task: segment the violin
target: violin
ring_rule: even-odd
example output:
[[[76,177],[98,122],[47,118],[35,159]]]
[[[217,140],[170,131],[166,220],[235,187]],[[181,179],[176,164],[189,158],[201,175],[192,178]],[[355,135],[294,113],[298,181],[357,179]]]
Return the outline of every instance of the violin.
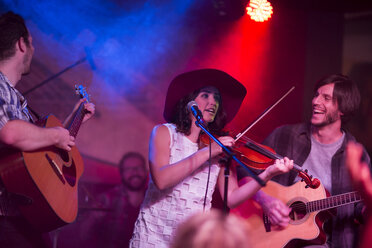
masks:
[[[290,90],[271,106],[267,109],[253,122],[242,132],[238,134],[235,138],[235,144],[232,149],[242,163],[251,168],[262,170],[273,164],[275,159],[283,159],[283,157],[279,155],[271,148],[255,142],[247,137],[244,136],[247,131],[251,128],[282,100],[295,88],[293,86]],[[320,181],[308,174],[308,169],[304,170],[295,163],[292,169],[298,172],[298,176],[302,178],[302,181],[305,181],[307,187],[315,189],[319,187]],[[205,134],[201,134],[200,138],[200,142],[205,145],[209,145],[210,141],[209,137]],[[239,140],[242,138],[243,142]]]
[[[247,142],[243,145],[234,150],[238,152],[242,160],[246,161],[248,166],[249,163],[252,168],[261,169],[265,169],[272,164],[274,159],[283,159],[283,157],[277,154],[274,150],[269,147],[257,143],[250,139],[246,137],[243,139]],[[317,178],[313,178],[312,176],[308,174],[308,169],[304,170],[298,165],[294,163],[293,170],[298,171],[298,176],[302,178],[302,181],[305,181],[307,187],[315,189],[319,187],[320,182]]]
[[[259,170],[263,170],[273,164],[275,159],[283,159],[283,157],[279,155],[271,148],[255,142],[247,137],[242,138],[245,142],[240,141],[236,142],[232,149],[235,154],[239,159],[242,163],[251,168]],[[298,165],[294,163],[293,170],[298,171],[298,176],[306,183],[306,187],[309,187],[315,189],[319,187],[320,181],[308,174],[308,169],[304,170]],[[205,134],[201,134],[200,141],[205,145],[209,145],[209,137]]]

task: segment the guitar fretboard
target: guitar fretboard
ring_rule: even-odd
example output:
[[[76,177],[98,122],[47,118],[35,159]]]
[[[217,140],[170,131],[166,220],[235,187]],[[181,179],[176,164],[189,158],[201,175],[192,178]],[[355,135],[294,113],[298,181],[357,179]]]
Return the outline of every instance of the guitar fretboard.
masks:
[[[78,110],[77,111],[70,124],[68,128],[69,131],[71,136],[76,137],[80,127],[82,123],[82,121],[86,113],[84,108],[84,104],[82,103],[81,103]]]
[[[324,199],[313,201],[306,203],[306,212],[311,212],[329,209],[357,202],[362,201],[362,199],[358,192],[354,191],[355,192],[351,192],[334,196],[329,197]]]

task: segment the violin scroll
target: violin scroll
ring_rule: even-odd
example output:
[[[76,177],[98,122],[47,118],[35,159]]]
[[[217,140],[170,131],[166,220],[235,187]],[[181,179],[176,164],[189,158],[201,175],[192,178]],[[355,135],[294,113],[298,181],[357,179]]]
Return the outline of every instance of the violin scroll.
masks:
[[[302,178],[302,181],[305,181],[306,185],[306,188],[311,187],[309,188],[315,189],[319,187],[320,185],[320,181],[316,178],[314,178],[310,175],[307,174],[308,170],[306,169],[305,171],[301,170],[298,171],[298,176]]]

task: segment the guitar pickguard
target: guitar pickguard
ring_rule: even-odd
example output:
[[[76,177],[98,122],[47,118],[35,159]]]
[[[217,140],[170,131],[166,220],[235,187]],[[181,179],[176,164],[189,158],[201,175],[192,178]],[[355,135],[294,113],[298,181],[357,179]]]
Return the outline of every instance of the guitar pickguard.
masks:
[[[63,151],[59,151],[50,155],[47,153],[45,153],[45,157],[51,167],[56,175],[63,184],[68,183],[71,187],[75,186],[76,182],[76,168],[74,160],[73,160],[68,152]]]

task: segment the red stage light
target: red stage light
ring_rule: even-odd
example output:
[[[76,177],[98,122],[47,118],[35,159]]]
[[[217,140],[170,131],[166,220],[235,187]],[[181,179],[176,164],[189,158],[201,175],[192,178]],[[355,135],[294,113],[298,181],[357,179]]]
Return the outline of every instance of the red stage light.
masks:
[[[266,21],[270,18],[273,13],[273,9],[270,3],[266,0],[251,0],[246,8],[247,12],[247,13],[251,18],[253,20],[257,22],[262,22]]]

